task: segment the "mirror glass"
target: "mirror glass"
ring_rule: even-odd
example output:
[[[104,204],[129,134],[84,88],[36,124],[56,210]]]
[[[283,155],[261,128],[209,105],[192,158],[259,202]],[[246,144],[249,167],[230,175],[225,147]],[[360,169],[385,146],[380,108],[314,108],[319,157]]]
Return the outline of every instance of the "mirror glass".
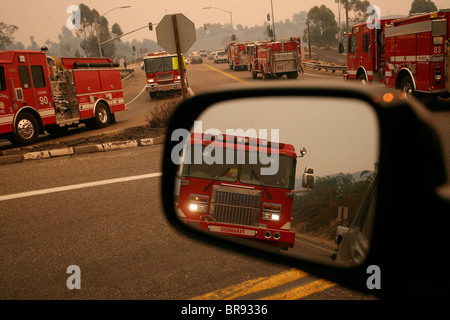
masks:
[[[172,161],[179,166],[175,185],[175,209],[179,218],[188,225],[213,235],[287,255],[334,265],[353,266],[364,260],[370,243],[371,217],[375,204],[375,184],[379,150],[379,136],[378,119],[372,107],[360,100],[346,98],[274,96],[227,100],[211,106],[194,122],[191,132],[181,129],[175,130],[171,137],[172,141],[180,141],[172,151]]]

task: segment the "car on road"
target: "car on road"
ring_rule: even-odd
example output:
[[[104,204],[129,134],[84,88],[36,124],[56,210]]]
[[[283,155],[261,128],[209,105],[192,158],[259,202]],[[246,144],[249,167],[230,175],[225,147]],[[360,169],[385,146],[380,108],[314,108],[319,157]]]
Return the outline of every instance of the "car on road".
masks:
[[[199,64],[203,63],[203,60],[201,56],[199,55],[193,55],[190,60],[190,64]]]
[[[214,63],[225,63],[229,60],[228,59],[227,55],[225,51],[217,51],[214,57]]]

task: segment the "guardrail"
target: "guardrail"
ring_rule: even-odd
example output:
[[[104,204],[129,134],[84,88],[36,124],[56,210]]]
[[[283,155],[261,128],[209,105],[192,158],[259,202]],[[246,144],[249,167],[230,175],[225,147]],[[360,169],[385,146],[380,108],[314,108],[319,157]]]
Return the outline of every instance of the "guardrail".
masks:
[[[324,70],[326,71],[331,70],[333,74],[334,73],[337,71],[342,71],[342,73],[345,73],[347,69],[347,66],[346,66],[326,65],[318,63],[303,62],[303,66],[306,67],[319,70],[325,69]]]

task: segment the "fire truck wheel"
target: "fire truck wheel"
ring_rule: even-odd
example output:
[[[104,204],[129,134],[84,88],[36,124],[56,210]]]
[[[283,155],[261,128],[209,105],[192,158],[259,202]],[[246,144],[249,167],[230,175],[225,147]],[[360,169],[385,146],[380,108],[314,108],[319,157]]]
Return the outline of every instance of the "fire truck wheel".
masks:
[[[267,80],[272,78],[271,74],[267,73],[266,74],[264,69],[263,67],[261,71],[262,75],[262,78],[263,80]]]
[[[110,123],[110,115],[108,106],[104,103],[98,103],[97,107],[96,108],[94,118],[89,119],[86,123],[86,126],[93,129],[98,128],[102,128],[107,127]]]
[[[18,115],[15,125],[14,132],[13,132],[10,140],[14,144],[21,146],[33,144],[37,141],[39,134],[39,126],[38,122],[35,117],[31,114],[27,112],[23,112]]]
[[[406,95],[406,98],[410,98],[414,96],[415,95],[413,82],[409,76],[407,76],[402,79],[400,90]]]
[[[290,79],[297,79],[298,77],[298,72],[296,71],[291,72],[287,73],[287,78]]]
[[[253,68],[253,66],[251,66],[251,74],[253,79],[256,79],[258,74]]]
[[[367,80],[365,75],[366,74],[362,73],[358,76],[358,82],[362,84],[362,85],[366,85],[367,84]]]

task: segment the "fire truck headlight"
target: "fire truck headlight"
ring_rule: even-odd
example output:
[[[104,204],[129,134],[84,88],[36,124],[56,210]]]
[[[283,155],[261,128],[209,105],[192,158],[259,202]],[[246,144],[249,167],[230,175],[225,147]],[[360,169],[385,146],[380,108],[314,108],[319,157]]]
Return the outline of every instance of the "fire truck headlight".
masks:
[[[147,83],[153,83],[154,81],[154,79],[149,79],[148,78]]]
[[[206,213],[208,211],[208,207],[207,205],[203,205],[194,203],[190,203],[189,206],[189,210],[193,212]]]
[[[280,221],[281,217],[281,215],[279,214],[267,212],[263,212],[262,215],[262,219],[265,220],[276,221]]]
[[[263,204],[263,208],[261,218],[264,220],[276,221],[280,221],[281,219],[281,212],[282,206],[278,204],[264,203]]]
[[[209,196],[191,194],[189,198],[189,210],[193,212],[195,212],[204,213],[208,211]]]

